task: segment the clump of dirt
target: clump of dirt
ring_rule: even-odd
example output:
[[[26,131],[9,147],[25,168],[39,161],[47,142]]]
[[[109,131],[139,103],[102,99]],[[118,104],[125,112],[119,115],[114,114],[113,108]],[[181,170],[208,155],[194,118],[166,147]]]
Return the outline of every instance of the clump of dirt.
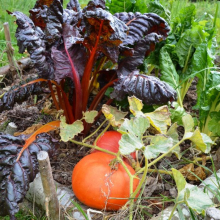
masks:
[[[20,105],[16,104],[12,110],[9,110],[7,113],[7,119],[13,122],[17,125],[19,131],[23,131],[34,124],[39,123],[40,123],[44,124],[49,122],[52,120],[51,116],[41,114],[41,113],[37,106],[31,106],[26,102],[24,102]]]

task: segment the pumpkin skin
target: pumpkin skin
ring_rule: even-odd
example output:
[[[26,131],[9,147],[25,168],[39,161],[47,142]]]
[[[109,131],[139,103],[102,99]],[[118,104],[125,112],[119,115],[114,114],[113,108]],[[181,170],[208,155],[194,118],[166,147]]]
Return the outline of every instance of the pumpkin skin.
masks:
[[[107,131],[97,140],[96,145],[97,146],[103,149],[109,150],[110,151],[116,153],[119,151],[119,141],[121,138],[122,134],[116,131]],[[136,153],[134,152],[130,154],[133,159],[136,159]],[[99,152],[98,150],[94,150],[90,153]],[[124,161],[129,163],[127,159],[124,159]]]
[[[129,177],[123,167],[120,163],[116,165],[117,169],[111,170],[109,164],[115,156],[101,152],[95,152],[97,153],[90,154],[86,156],[81,160],[77,164],[74,169],[72,175],[72,188],[74,193],[79,200],[86,205],[93,208],[103,210],[117,210],[121,208],[128,201],[129,195]],[[135,190],[138,185],[139,180],[135,178],[133,182],[133,189]],[[129,165],[125,163],[132,175],[135,174],[134,169]],[[118,198],[126,198],[124,199],[107,199],[111,197]]]

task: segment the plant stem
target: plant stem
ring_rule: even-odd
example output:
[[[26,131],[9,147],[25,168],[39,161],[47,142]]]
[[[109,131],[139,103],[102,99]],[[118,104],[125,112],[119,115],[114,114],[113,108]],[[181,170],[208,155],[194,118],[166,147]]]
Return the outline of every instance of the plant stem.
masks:
[[[163,158],[164,157],[170,153],[178,146],[184,141],[186,140],[184,139],[181,140],[171,148],[169,149],[170,150],[160,156],[150,163],[149,162],[148,167],[152,166],[153,165]],[[141,173],[144,172],[145,168],[145,167],[141,168],[137,173]]]
[[[91,52],[90,57],[85,68],[81,83],[83,92],[82,97],[82,105],[83,111],[86,111],[87,101],[88,103],[89,91],[89,83],[91,72],[95,58],[96,52],[98,48],[98,45],[101,34],[103,24],[104,20],[101,20],[99,31],[98,35],[97,35],[95,44]]]
[[[65,51],[68,57],[70,63],[73,76],[73,80],[74,80],[76,94],[75,99],[74,101],[78,104],[76,105],[75,106],[75,116],[74,114],[75,120],[76,120],[81,118],[82,114],[82,90],[80,82],[79,76],[75,68],[69,53],[67,48],[66,47],[65,42],[64,45]]]
[[[71,142],[76,144],[79,145],[80,145],[91,148],[104,152],[112,155],[117,157],[117,154],[107,150],[94,145],[92,145],[80,142],[77,141],[72,139],[71,141],[70,139]]]
[[[107,126],[106,126],[104,130],[103,128],[103,130],[97,137],[94,143],[95,146],[97,142],[97,141],[104,133],[105,132],[107,131],[111,124],[110,125],[110,121]]]
[[[97,133],[101,128],[108,120],[106,120],[108,119],[104,120],[102,124],[91,134],[82,140],[83,143],[88,139]],[[96,142],[95,141],[95,143],[96,143]]]
[[[173,208],[168,220],[172,220],[173,215],[177,207],[178,203],[176,203]]]

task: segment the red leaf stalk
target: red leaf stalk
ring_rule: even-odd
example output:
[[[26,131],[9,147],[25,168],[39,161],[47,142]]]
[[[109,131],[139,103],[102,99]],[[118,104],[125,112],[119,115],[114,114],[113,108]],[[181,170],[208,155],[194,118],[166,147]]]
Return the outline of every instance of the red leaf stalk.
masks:
[[[83,93],[82,98],[82,110],[85,111],[86,111],[87,104],[89,96],[89,84],[91,72],[93,65],[96,53],[98,47],[98,43],[101,35],[101,32],[104,20],[102,20],[100,24],[99,32],[96,39],[95,46],[94,46],[90,55],[90,57],[86,66],[84,72],[82,80],[82,89]]]
[[[71,58],[67,48],[66,47],[65,43],[64,42],[65,51],[68,57],[69,61],[70,62],[73,75],[74,82],[75,86],[76,94],[76,99],[73,101],[76,102],[75,109],[74,113],[76,114],[74,115],[76,120],[81,118],[82,116],[82,91],[80,81],[78,74],[79,73],[77,73]]]

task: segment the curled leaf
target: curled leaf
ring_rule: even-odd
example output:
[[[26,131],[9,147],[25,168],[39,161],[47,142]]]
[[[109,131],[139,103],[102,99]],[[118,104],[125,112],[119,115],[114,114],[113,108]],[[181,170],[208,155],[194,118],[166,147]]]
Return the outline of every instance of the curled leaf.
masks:
[[[19,211],[18,203],[21,203],[29,187],[29,183],[33,181],[35,177],[38,172],[38,168],[37,155],[40,151],[47,151],[51,157],[54,155],[57,143],[58,142],[51,138],[52,137],[45,133],[38,135],[36,140],[26,148],[18,161],[17,157],[21,150],[23,149],[22,146],[25,142],[22,138],[13,136],[6,134],[0,133],[0,195],[1,193],[0,202],[0,216],[10,215],[10,219],[15,219],[14,215]]]
[[[167,133],[167,129],[171,124],[170,114],[167,106],[162,106],[158,108],[153,112],[149,113],[146,113],[145,115],[149,120],[152,126],[160,133],[165,134]]]
[[[123,123],[124,119],[124,117],[129,113],[127,112],[123,112],[118,110],[117,108],[104,104],[102,107],[102,112],[109,121],[113,127],[117,127],[121,125]]]
[[[126,24],[129,22],[130,22],[136,18],[137,17],[141,15],[141,13],[139,12],[134,12],[136,13],[130,12],[121,12],[119,13],[115,13],[114,16],[118,18],[118,19],[122,21]]]
[[[18,26],[16,33],[17,42],[19,49],[19,53],[22,53],[27,49],[31,59],[38,71],[39,76],[46,79],[53,79],[53,73],[54,71],[52,63],[51,65],[51,60],[49,56],[47,55],[46,51],[46,47],[43,39],[44,37],[44,33],[39,28],[35,28],[35,26],[32,20],[21,12],[17,11],[13,13],[9,12],[8,13],[17,18],[16,22]]]
[[[143,105],[142,101],[134,96],[130,97],[128,97],[129,107],[130,110],[133,115],[136,116],[143,115],[142,111],[141,111],[143,107]]]
[[[42,88],[44,82],[37,82],[33,84],[29,84],[23,85],[23,86],[5,93],[1,100],[0,101],[0,112],[4,111],[2,110],[7,110],[12,109],[16,102],[17,103],[21,103],[25,100],[32,94],[32,95],[36,94],[40,94],[46,91]]]
[[[145,36],[153,32],[162,36],[163,36],[164,40],[167,36],[169,31],[170,31],[169,27],[167,23],[164,19],[157,15],[153,13],[145,13],[145,14],[137,16],[136,19],[129,24],[129,33],[127,37],[123,42],[123,45],[133,45],[140,40]]]
[[[111,94],[111,98],[114,98],[119,101],[123,100],[126,96],[127,95],[133,95],[140,99],[146,104],[150,105],[155,104],[161,104],[176,100],[176,94],[175,90],[166,83],[161,81],[157,78],[152,76],[148,76],[141,74],[140,75],[138,71],[135,71],[130,74],[126,76],[121,75],[118,81],[115,85],[113,93]]]

